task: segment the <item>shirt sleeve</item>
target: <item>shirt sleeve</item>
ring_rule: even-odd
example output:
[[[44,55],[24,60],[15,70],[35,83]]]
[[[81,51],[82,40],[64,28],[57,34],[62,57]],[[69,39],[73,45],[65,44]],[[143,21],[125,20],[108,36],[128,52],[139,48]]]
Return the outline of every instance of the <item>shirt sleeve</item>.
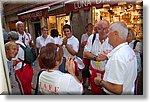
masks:
[[[91,52],[92,48],[92,42],[93,34],[88,38],[87,43],[84,48],[84,52]]]
[[[36,47],[39,48],[40,48],[39,41],[38,37],[36,40]]]
[[[122,61],[118,60],[112,60],[108,63],[110,64],[108,70],[107,69],[105,73],[107,74],[106,79],[106,81],[113,83],[122,85],[124,81],[125,71],[126,70],[124,70],[126,66],[125,65]]]
[[[137,42],[137,44],[135,48],[139,53],[142,53],[142,43],[141,42]]]
[[[84,33],[81,38],[81,44],[84,40]]]
[[[76,51],[74,52],[78,52],[79,48],[79,42],[77,38],[76,38],[73,43],[73,45],[72,45],[74,50]]]
[[[67,90],[69,94],[80,94],[80,96],[83,92],[83,87],[81,83],[77,82],[73,76],[71,76],[70,81],[68,86],[68,90]]]

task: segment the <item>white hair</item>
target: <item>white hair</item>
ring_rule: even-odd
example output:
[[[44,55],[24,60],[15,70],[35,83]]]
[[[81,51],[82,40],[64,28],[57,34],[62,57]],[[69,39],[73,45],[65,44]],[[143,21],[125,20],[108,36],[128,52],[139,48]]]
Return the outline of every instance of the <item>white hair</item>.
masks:
[[[17,21],[19,22],[16,22],[16,28],[18,28],[19,24],[25,24],[21,21]]]
[[[111,29],[111,31],[117,31],[119,33],[119,37],[125,40],[127,39],[128,33],[128,29],[126,25],[122,22],[116,22],[112,23],[110,27]]]

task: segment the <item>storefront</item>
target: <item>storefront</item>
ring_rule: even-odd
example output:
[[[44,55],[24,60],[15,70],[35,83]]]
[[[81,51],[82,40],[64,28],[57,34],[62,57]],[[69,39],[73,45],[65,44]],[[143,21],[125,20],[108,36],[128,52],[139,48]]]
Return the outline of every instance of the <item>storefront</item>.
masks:
[[[66,5],[66,12],[67,14],[71,13],[73,15],[69,18],[74,18],[71,20],[73,28],[73,31],[77,34],[78,39],[80,39],[80,38],[85,31],[86,30],[83,30],[85,25],[88,23],[90,23],[94,24],[97,22],[98,22],[103,19],[108,20],[110,23],[118,21],[121,21],[127,24],[127,26],[132,28],[135,32],[136,36],[138,40],[142,40],[143,34],[142,35],[143,29],[142,31],[143,22],[142,24],[143,14],[143,1],[141,0],[74,0],[71,2],[67,2]],[[82,27],[79,26],[82,25]],[[77,23],[79,24],[76,24]]]
[[[69,15],[66,15],[65,11],[65,7],[64,2],[60,2],[62,3],[59,3],[56,5],[51,6],[50,10],[49,8],[49,13],[48,24],[49,32],[53,29],[57,29],[59,33],[59,37],[62,37],[63,36],[63,32],[62,27],[66,24],[70,24],[70,19]]]
[[[113,6],[111,3],[105,4],[103,4],[103,8],[100,8],[92,7],[92,13],[93,17],[92,21],[93,23],[97,22],[101,19],[105,19],[109,21],[111,23],[118,21],[121,21],[127,24],[127,26],[133,29],[136,35],[136,37],[138,40],[142,40],[142,36],[143,36],[142,32],[143,32],[142,28],[143,24],[142,20],[143,18],[143,6],[142,1],[136,1],[134,0],[134,2],[118,2],[117,4],[113,4]]]

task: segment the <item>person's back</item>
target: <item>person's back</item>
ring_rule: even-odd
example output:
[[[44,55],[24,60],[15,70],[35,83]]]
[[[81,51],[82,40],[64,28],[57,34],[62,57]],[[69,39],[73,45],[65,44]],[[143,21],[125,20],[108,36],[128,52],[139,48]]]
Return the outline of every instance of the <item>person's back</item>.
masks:
[[[112,80],[115,80],[115,82],[119,84],[123,84],[123,90],[122,94],[134,94],[134,82],[136,78],[136,74],[137,74],[136,72],[135,74],[137,65],[136,56],[134,52],[129,46],[127,43],[125,43],[112,50],[112,51],[109,55],[111,56],[107,63],[107,64],[105,68],[106,74],[103,79],[104,81],[106,78],[108,82],[108,79],[111,83]],[[108,72],[114,74],[112,73],[117,73],[118,77],[119,78],[118,80],[112,79],[115,78],[117,77],[117,76],[113,77],[111,77],[111,74],[108,75],[107,72]],[[119,65],[116,65],[121,67],[116,67],[115,63]],[[109,64],[111,63],[111,69],[109,65]],[[105,90],[107,93],[112,94],[110,93]]]
[[[51,70],[50,72],[44,71],[40,76],[39,82],[40,86],[39,89],[41,94],[64,94],[62,95],[67,94],[82,94],[82,89],[80,84],[79,86],[79,82],[78,84],[73,77],[74,76],[70,76],[72,75],[65,73],[60,72],[62,71],[56,70]]]
[[[41,94],[82,94],[83,89],[82,85],[78,79],[75,75],[75,70],[74,72],[75,67],[75,63],[74,63],[73,59],[72,59],[68,57],[66,60],[65,68],[67,69],[68,73],[62,73],[59,69],[60,64],[61,66],[63,55],[63,50],[61,46],[53,43],[48,43],[47,45],[41,48],[40,53],[40,58],[42,62],[45,67],[45,72],[44,70],[41,74],[39,71],[40,74],[37,79],[39,79],[39,81],[37,81],[37,87],[40,91]]]

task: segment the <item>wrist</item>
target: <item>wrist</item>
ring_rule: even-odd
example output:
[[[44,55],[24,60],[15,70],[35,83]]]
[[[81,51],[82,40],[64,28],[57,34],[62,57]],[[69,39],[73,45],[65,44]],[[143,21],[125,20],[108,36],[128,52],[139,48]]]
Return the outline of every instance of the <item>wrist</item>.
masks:
[[[96,60],[97,56],[95,55],[93,59],[95,61],[97,61],[97,58]]]
[[[99,83],[100,86],[101,84],[101,87],[104,80],[102,78]]]

